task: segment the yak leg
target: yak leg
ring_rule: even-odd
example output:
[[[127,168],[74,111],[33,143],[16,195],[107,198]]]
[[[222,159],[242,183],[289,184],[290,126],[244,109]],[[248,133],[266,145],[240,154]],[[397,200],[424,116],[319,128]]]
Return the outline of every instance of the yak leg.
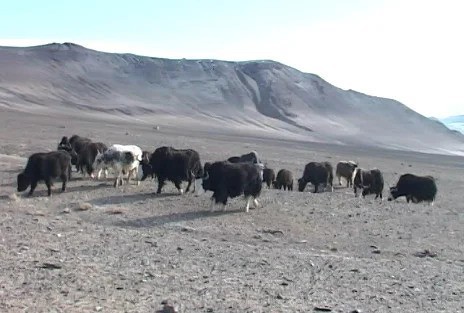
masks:
[[[61,175],[62,183],[62,189],[61,189],[63,193],[66,189],[67,179],[67,175]]]
[[[248,196],[246,200],[247,200],[245,210],[247,212],[249,212],[250,205],[252,198],[251,196]]]
[[[215,208],[215,200],[212,196],[211,199],[210,208],[210,212],[213,212]]]
[[[174,182],[175,186],[178,190],[181,195],[183,194],[183,190],[181,186],[181,181],[176,181]]]
[[[107,179],[108,173],[108,172],[107,168],[100,168],[98,172],[97,173],[97,179],[99,180],[101,177],[103,172],[103,174],[104,178]]]
[[[118,183],[120,185],[122,185],[123,181],[122,176],[121,178],[122,172],[121,170],[118,170],[115,180],[114,185],[115,188],[118,187]]]
[[[213,196],[215,197],[216,201],[222,203],[222,211],[226,211],[226,208],[228,199],[228,195],[227,190],[222,189],[218,189],[220,190],[214,192]]]
[[[188,192],[189,191],[192,184],[192,183],[194,184],[192,193],[195,192],[196,186],[195,187],[196,183],[196,179],[195,176],[193,172],[190,172],[189,176],[188,174],[188,184],[186,189],[185,192]]]
[[[107,168],[103,168],[103,167],[99,169],[97,173],[97,179],[100,179],[102,175],[102,172],[104,177],[106,180],[107,178],[108,171]]]
[[[160,194],[163,187],[165,183],[165,181],[164,177],[158,177],[158,186],[157,193]]]
[[[81,173],[84,178],[85,176],[84,166],[80,161],[78,171],[79,169]]]
[[[51,196],[51,187],[52,183],[50,179],[49,178],[45,180],[45,183],[47,187],[47,192],[48,196]]]
[[[129,186],[131,176],[132,176],[133,171],[131,170],[129,170],[127,176],[127,183]]]
[[[140,184],[140,182],[138,172],[139,168],[137,166],[134,170],[134,177],[136,181],[137,186],[141,185]]]
[[[67,180],[71,180],[72,176],[72,166],[70,163],[69,166],[67,170]]]
[[[194,178],[189,178],[187,187],[185,191],[186,192],[188,192],[189,191],[192,184],[192,180],[194,180]],[[191,191],[193,192],[196,190]]]
[[[132,170],[133,176],[136,182],[136,184],[138,187],[140,183],[138,175],[138,167]]]
[[[30,190],[28,194],[29,196],[33,196],[32,195],[37,186],[38,182],[38,181],[33,180],[31,183]]]
[[[319,184],[317,184],[313,185],[315,186],[314,193],[318,193],[318,190]]]
[[[89,164],[85,164],[85,169],[87,173],[90,177],[90,178],[94,179],[95,178],[94,171],[93,167]]]
[[[189,179],[186,190],[184,191],[187,192],[191,189],[190,188],[191,184],[192,186],[192,181],[190,180]]]
[[[254,203],[256,210],[259,206],[259,203],[257,199],[255,198],[254,197],[253,202]]]

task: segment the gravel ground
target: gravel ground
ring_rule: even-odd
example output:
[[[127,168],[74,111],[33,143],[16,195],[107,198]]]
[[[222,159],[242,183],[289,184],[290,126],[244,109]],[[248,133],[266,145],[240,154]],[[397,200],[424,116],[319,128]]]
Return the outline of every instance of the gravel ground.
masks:
[[[191,129],[165,128],[155,131],[150,125],[58,118],[1,111],[0,125],[0,312],[155,312],[163,308],[162,302],[172,305],[180,312],[310,312],[315,311],[358,312],[464,312],[464,212],[463,207],[464,163],[462,158],[275,140],[219,134],[197,133]],[[436,177],[439,190],[435,204],[407,204],[404,199],[393,202],[354,198],[352,190],[337,185],[334,192],[311,193],[311,186],[303,193],[263,189],[260,207],[245,214],[243,198],[232,199],[224,211],[209,212],[210,193],[204,193],[197,181],[198,193],[179,195],[169,182],[161,195],[156,195],[156,182],[148,180],[137,186],[133,183],[115,189],[110,180],[95,181],[75,173],[64,194],[59,191],[61,183],[56,181],[52,196],[47,198],[45,185],[40,183],[33,197],[15,193],[17,175],[32,152],[54,150],[61,136],[75,133],[108,143],[135,143],[147,151],[166,144],[179,148],[194,148],[199,152],[203,162],[222,159],[255,149],[273,169],[288,168],[299,178],[306,162],[327,160],[335,164],[341,159],[355,159],[364,167],[381,169],[388,184],[393,185],[402,173],[430,174]]]

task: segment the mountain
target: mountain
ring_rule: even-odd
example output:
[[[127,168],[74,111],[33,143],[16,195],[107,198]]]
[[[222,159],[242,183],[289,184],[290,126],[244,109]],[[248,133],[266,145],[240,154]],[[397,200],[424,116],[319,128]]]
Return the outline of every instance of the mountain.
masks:
[[[0,105],[17,110],[29,111],[64,112],[108,116],[121,116],[157,123],[166,123],[177,126],[184,125],[210,131],[229,131],[239,133],[350,145],[371,146],[427,152],[464,154],[464,137],[421,115],[395,100],[371,96],[351,90],[343,90],[332,85],[316,75],[302,72],[280,63],[268,60],[237,62],[210,60],[165,59],[126,54],[106,53],[93,50],[71,43],[53,44],[30,47],[0,47]]]
[[[441,122],[446,125],[449,129],[453,130],[458,131],[463,134],[464,134],[464,115],[460,115],[456,116],[451,116],[446,118],[440,119]]]

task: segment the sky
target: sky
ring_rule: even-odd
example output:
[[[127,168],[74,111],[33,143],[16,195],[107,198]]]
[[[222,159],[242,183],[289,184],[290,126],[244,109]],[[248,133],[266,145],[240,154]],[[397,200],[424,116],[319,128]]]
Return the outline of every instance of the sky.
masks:
[[[316,74],[332,84],[343,89],[351,89],[368,94],[397,100],[425,116],[445,117],[451,115],[464,114],[464,94],[460,88],[463,83],[464,63],[464,17],[464,1],[456,0],[281,0],[145,0],[119,1],[98,0],[62,1],[4,0],[0,13],[0,46],[27,46],[58,42],[71,42],[101,51],[131,53],[157,57],[197,59],[216,59],[236,61],[264,59],[278,61],[302,71]]]

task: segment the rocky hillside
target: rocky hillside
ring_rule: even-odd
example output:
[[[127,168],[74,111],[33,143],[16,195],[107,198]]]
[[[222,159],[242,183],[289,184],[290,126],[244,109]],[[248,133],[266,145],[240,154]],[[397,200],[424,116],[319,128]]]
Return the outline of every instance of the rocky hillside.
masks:
[[[47,110],[51,112],[77,112],[104,115],[127,115],[150,121],[165,119],[179,125],[183,123],[212,130],[265,133],[274,136],[346,144],[381,146],[390,148],[445,153],[464,153],[464,137],[417,113],[397,101],[370,96],[351,90],[343,90],[330,84],[316,75],[301,72],[295,69],[273,61],[232,62],[213,60],[178,60],[154,58],[127,54],[117,54],[94,51],[72,43],[54,44],[23,48],[0,46],[0,105],[19,110]]]

